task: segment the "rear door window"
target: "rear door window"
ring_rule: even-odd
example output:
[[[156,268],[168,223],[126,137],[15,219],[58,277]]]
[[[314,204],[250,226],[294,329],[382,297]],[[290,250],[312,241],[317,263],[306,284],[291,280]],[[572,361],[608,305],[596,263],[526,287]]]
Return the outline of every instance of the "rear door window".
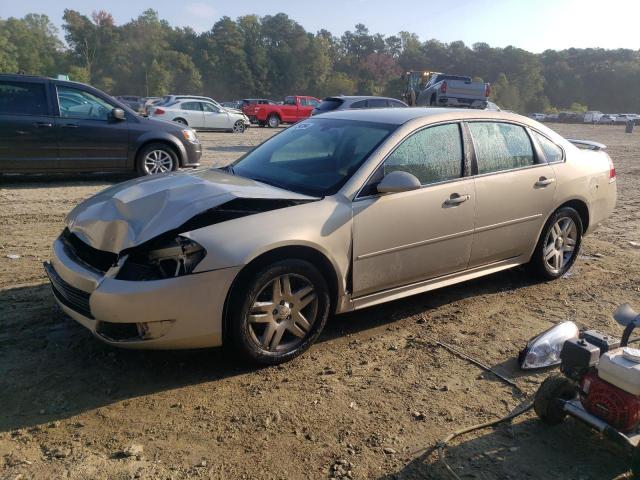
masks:
[[[366,108],[367,104],[367,101],[365,100],[360,100],[362,101],[354,102],[351,106],[352,109],[357,109]]]
[[[180,106],[181,110],[196,111],[202,111],[201,106],[201,102],[183,102]]]
[[[561,148],[546,137],[536,132],[532,132],[538,141],[544,153],[546,159],[548,163],[552,163],[559,162],[563,161],[563,151]]]
[[[48,115],[48,108],[45,87],[44,83],[20,82],[0,81],[0,114],[26,115],[43,116]]]
[[[416,132],[403,141],[387,159],[384,163],[384,174],[399,170],[410,173],[417,177],[422,185],[426,185],[456,179],[462,177],[463,151],[459,124],[455,123],[430,127]]]
[[[371,99],[367,100],[367,107],[370,108],[386,108],[387,106],[387,100],[385,99]]]
[[[477,160],[478,174],[482,174],[510,170],[535,165],[535,158],[530,138],[523,127],[514,124],[494,122],[471,122],[468,124],[471,132]]]

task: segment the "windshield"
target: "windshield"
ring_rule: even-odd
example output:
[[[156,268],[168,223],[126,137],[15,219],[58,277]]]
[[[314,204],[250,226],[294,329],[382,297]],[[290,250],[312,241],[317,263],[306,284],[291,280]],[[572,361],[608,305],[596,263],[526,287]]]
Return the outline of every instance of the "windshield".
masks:
[[[370,155],[398,126],[394,125],[347,120],[312,118],[294,125],[275,136],[248,153],[232,165],[233,173],[245,177],[299,193],[315,196],[323,196],[335,194]]]

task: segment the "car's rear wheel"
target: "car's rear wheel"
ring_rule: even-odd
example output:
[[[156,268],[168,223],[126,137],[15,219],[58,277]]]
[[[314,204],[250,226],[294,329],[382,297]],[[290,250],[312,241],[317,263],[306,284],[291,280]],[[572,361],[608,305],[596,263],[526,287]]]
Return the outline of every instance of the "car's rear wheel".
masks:
[[[267,121],[269,127],[272,128],[276,128],[278,127],[280,123],[280,119],[277,115],[273,114],[271,115],[270,115]]]
[[[311,263],[301,260],[284,260],[272,264],[262,269],[243,281],[232,295],[228,322],[227,338],[242,357],[256,363],[268,365],[282,363],[299,355],[309,348],[320,334],[326,322],[330,307],[329,291],[324,277]]]
[[[234,132],[232,133],[244,133],[245,129],[245,125],[243,121],[241,120],[239,120],[234,123],[232,131]]]
[[[181,118],[177,118],[173,120],[173,122],[187,126],[188,124],[188,123],[185,119]]]
[[[543,229],[537,245],[529,264],[530,269],[538,276],[547,280],[551,280],[561,277],[572,267],[577,257],[581,244],[583,229],[581,218],[577,211],[569,207],[561,207],[548,220]]]
[[[177,155],[173,149],[167,145],[160,143],[154,143],[145,147],[139,152],[136,163],[136,170],[139,176],[143,176],[167,173],[178,168],[179,164]]]

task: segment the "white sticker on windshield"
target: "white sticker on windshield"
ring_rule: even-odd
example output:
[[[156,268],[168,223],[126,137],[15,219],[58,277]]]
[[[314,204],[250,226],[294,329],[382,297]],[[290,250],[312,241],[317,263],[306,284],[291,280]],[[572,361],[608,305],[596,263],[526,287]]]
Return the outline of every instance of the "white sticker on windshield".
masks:
[[[292,127],[295,129],[306,129],[312,126],[314,124],[310,123],[299,123],[295,125]]]

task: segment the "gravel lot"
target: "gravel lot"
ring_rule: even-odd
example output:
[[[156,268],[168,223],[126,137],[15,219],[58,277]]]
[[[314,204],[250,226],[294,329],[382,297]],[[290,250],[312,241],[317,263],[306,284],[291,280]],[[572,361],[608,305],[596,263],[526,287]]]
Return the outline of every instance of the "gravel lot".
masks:
[[[553,283],[534,283],[519,269],[331,319],[319,343],[297,360],[275,368],[253,369],[238,365],[218,350],[187,352],[146,352],[124,351],[104,346],[57,309],[47,286],[41,265],[69,210],[82,199],[128,177],[111,175],[41,176],[5,176],[0,183],[0,478],[68,478],[79,479],[160,478],[279,479],[320,478],[389,479],[448,478],[441,462],[422,452],[451,431],[505,415],[532,395],[547,373],[522,375],[515,367],[514,358],[529,337],[559,321],[570,319],[581,325],[621,334],[610,313],[624,300],[640,308],[640,250],[632,242],[640,242],[640,132],[626,135],[620,126],[556,125],[556,129],[567,137],[592,139],[607,144],[617,167],[619,202],[613,217],[584,243],[581,256],[568,276]],[[526,478],[607,479],[625,470],[625,454],[574,421],[553,428],[542,426],[531,412],[506,425],[461,436],[448,449],[447,462],[461,478],[489,479]],[[205,165],[223,165],[271,135],[274,130],[253,128],[244,134],[202,133]],[[434,344],[432,338],[457,346],[517,381],[520,392]]]

